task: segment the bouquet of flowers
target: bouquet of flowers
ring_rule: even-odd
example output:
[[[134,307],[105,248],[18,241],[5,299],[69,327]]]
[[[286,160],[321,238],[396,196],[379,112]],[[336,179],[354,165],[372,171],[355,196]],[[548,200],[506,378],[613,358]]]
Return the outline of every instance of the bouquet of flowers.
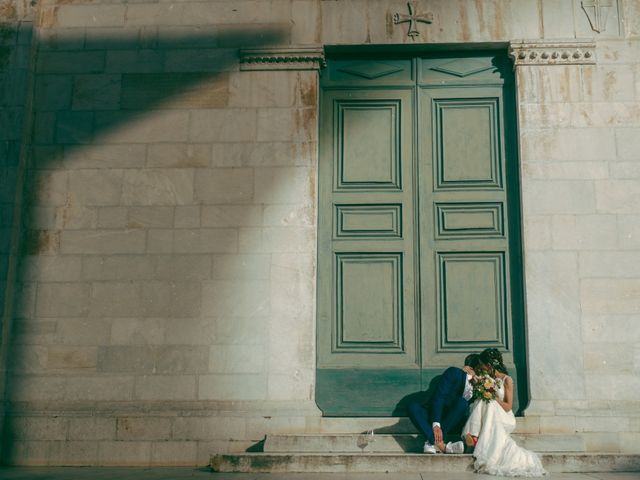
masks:
[[[472,397],[474,401],[479,399],[488,402],[496,399],[500,381],[492,377],[486,373],[484,373],[474,377],[471,381],[473,388],[473,393]]]

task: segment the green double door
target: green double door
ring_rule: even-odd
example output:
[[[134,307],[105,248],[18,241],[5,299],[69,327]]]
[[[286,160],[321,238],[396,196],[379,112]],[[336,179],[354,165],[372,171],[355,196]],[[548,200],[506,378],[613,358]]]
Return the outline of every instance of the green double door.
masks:
[[[500,348],[516,384],[521,405],[526,397],[518,178],[515,142],[516,135],[511,64],[502,52],[377,59],[334,58],[322,75],[319,181],[319,214],[316,401],[325,416],[383,416],[404,414],[403,407],[415,392],[431,389],[435,379],[448,365],[462,366],[465,355],[490,347]]]

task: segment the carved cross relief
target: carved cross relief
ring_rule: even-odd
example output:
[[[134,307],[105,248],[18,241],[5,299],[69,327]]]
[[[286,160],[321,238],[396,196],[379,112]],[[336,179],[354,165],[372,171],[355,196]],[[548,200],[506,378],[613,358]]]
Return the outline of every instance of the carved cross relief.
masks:
[[[583,0],[581,3],[582,8],[586,14],[591,26],[592,30],[598,33],[602,33],[606,30],[607,16],[608,18],[609,11],[612,6],[612,0]]]
[[[407,7],[408,5],[409,15],[398,13],[394,13],[393,20],[394,24],[409,23],[409,28],[408,35],[413,39],[420,34],[417,28],[417,23],[420,22],[430,24],[433,22],[433,13],[419,14],[414,13],[416,10],[414,2],[408,2]]]

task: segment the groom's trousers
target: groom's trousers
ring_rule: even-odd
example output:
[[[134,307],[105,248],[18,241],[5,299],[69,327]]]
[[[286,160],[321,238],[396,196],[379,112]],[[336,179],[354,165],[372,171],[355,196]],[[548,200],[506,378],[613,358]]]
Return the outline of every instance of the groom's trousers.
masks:
[[[468,414],[469,404],[463,397],[459,397],[452,404],[448,405],[445,409],[440,423],[443,434],[445,435],[457,428],[461,427]],[[428,442],[432,444],[435,443],[430,412],[430,405],[417,402],[410,402],[407,408],[409,417],[414,425],[425,437]]]

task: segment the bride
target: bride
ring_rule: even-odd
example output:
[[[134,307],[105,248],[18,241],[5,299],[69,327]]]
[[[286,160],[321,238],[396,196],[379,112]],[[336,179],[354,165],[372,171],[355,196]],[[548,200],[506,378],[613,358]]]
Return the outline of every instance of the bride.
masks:
[[[518,446],[510,436],[516,425],[516,420],[512,410],[513,394],[513,380],[507,374],[507,370],[503,362],[501,353],[495,347],[483,351],[480,356],[481,366],[489,370],[498,382],[497,398],[488,402],[477,399],[472,405],[470,415],[462,431],[464,441],[469,447],[474,448],[473,455],[475,459],[474,466],[476,472],[504,476],[541,476],[546,474],[539,458],[535,453]]]

